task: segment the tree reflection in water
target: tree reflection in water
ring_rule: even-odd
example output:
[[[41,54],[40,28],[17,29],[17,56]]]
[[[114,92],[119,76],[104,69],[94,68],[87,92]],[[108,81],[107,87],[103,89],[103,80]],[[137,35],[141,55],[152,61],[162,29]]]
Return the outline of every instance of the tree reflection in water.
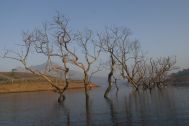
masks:
[[[108,105],[110,111],[111,119],[113,126],[117,126],[118,124],[118,123],[117,120],[118,122],[116,115],[116,110],[114,106],[113,101],[109,98],[105,98],[106,101]]]
[[[109,126],[122,126],[143,125],[148,126],[169,125],[173,126],[182,125],[189,125],[189,95],[188,97],[189,88],[170,88],[159,90],[154,88],[150,93],[148,90],[144,91],[132,92],[121,87],[117,98],[116,93],[116,89],[115,92],[110,92],[110,99],[103,99],[103,89],[99,89],[91,90],[88,97],[85,96],[82,90],[76,90],[67,92],[66,94],[69,99],[66,99],[63,104],[58,104],[56,100],[56,94],[45,92],[26,93],[12,94],[8,94],[0,95],[1,104],[0,105],[0,125],[5,126],[16,125],[23,126],[27,125],[40,126],[102,126],[106,125]]]
[[[89,95],[85,95],[85,106],[86,110],[85,108],[86,112],[86,125],[89,126],[91,125],[91,119],[90,106],[91,106],[90,101],[90,96]]]
[[[172,95],[174,95],[174,92],[169,92],[169,90],[164,90],[154,89],[152,92],[147,90],[147,91],[134,92],[125,98],[125,108],[127,120],[128,123],[144,125],[176,125],[178,124],[177,119],[178,121],[177,117],[174,98],[170,97],[170,93]]]

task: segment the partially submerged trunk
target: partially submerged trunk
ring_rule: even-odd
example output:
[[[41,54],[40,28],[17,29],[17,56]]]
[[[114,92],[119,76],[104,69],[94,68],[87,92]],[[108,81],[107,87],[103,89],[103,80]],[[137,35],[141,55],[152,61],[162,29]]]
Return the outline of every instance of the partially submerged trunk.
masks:
[[[107,98],[110,91],[112,87],[112,81],[113,71],[111,71],[108,76],[108,86],[104,94],[104,97]]]
[[[63,103],[63,102],[65,99],[65,97],[63,93],[59,93],[58,102],[59,103]]]
[[[64,79],[65,85],[61,92],[60,93],[60,98],[59,96],[58,101],[59,103],[64,101],[66,98],[64,95],[64,93],[67,89],[69,84],[68,80],[68,76],[69,68],[67,66],[66,58],[63,59],[64,67],[64,77],[65,81]]]
[[[83,78],[84,83],[85,93],[86,97],[88,97],[88,93],[89,83],[89,77],[87,71],[84,71],[84,80]]]
[[[112,87],[112,79],[114,71],[115,61],[112,54],[111,54],[110,58],[111,56],[111,69],[108,75],[108,86],[104,94],[104,97],[107,98],[110,91]]]

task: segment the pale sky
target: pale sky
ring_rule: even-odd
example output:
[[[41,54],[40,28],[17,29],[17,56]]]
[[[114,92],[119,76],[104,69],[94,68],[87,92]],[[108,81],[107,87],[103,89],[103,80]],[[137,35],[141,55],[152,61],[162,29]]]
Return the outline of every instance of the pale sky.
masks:
[[[168,55],[177,57],[177,66],[180,66],[182,68],[188,68],[189,66],[189,0],[0,0],[0,48],[1,52],[5,49],[16,49],[16,44],[21,43],[22,37],[22,31],[30,30],[44,22],[49,21],[56,15],[56,10],[62,13],[70,18],[70,25],[73,30],[79,29],[90,28],[98,31],[102,30],[106,26],[122,26],[130,28],[133,34],[133,36],[139,40],[144,51],[148,52],[148,56],[155,57],[168,56]],[[20,65],[16,62],[13,62],[9,60],[0,59],[0,71],[7,71]],[[44,61],[40,58],[36,57],[32,62],[35,65]]]

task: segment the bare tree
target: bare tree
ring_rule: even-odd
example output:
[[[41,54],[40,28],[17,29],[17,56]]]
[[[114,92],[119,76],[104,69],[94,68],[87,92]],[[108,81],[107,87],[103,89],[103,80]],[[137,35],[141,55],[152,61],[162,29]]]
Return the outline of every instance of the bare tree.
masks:
[[[24,45],[21,45],[25,47],[25,50],[22,51],[22,53],[15,52],[10,50],[7,50],[4,54],[3,58],[6,58],[16,60],[23,64],[26,70],[30,71],[31,73],[36,74],[42,77],[49,82],[49,84],[59,92],[61,92],[61,90],[58,86],[54,84],[53,80],[47,75],[46,74],[39,71],[34,70],[31,68],[29,66],[27,61],[29,54],[30,53],[33,46],[33,44],[34,40],[30,37],[33,35],[29,34],[24,34]]]
[[[117,61],[120,66],[121,75],[123,78],[128,80],[129,84],[130,84],[137,90],[139,86],[140,83],[139,83],[142,79],[144,75],[144,69],[141,69],[144,67],[140,67],[144,64],[144,58],[142,54],[139,42],[136,40],[132,40],[130,36],[131,36],[130,30],[126,28],[116,27],[108,29],[109,30],[104,33],[107,34],[108,32],[108,38],[106,34],[106,40],[112,39],[111,40],[112,46],[111,48],[109,44],[108,46],[110,47],[108,51],[108,49],[105,50],[110,53],[113,58],[114,62]],[[110,42],[109,43],[110,45]]]
[[[110,72],[108,74],[108,86],[104,94],[104,97],[107,98],[109,93],[111,90],[113,82],[112,81],[114,75],[116,63],[116,61],[113,55],[117,50],[117,41],[116,43],[117,38],[113,36],[112,35],[110,31],[108,30],[110,29],[106,29],[106,31],[104,33],[98,34],[98,37],[100,42],[99,47],[103,49],[102,50],[106,53],[108,53],[110,62]]]
[[[116,40],[118,47],[118,51],[114,54],[113,55],[120,65],[121,69],[121,73],[122,77],[127,79],[129,83],[133,85],[133,86],[137,91],[140,86],[142,86],[151,89],[156,86],[160,87],[164,86],[167,80],[168,74],[168,72],[174,69],[175,69],[175,67],[176,59],[174,59],[170,57],[166,57],[158,58],[157,60],[153,60],[151,57],[150,61],[148,61],[143,54],[139,43],[137,40],[131,40],[129,31],[127,29],[123,29],[115,28],[112,33],[113,35],[111,36],[115,36],[119,39]]]
[[[83,78],[86,96],[88,95],[88,91],[87,91],[90,85],[90,77],[93,75],[100,70],[99,68],[93,71],[91,69],[92,63],[93,65],[100,55],[101,49],[96,45],[96,41],[93,33],[92,30],[87,30],[84,32],[78,32],[72,35],[74,35],[75,36],[71,36],[70,29],[69,31],[68,19],[58,13],[58,15],[53,18],[53,22],[50,24],[44,24],[42,28],[36,28],[33,32],[24,34],[24,40],[25,44],[23,45],[26,49],[24,56],[22,56],[18,53],[14,52],[15,55],[16,53],[18,58],[8,56],[7,53],[4,56],[4,58],[10,58],[19,61],[24,65],[26,69],[34,74],[40,75],[44,78],[57,90],[60,95],[58,101],[64,101],[65,98],[64,93],[65,91],[68,87],[69,83],[68,78],[69,68],[69,64],[73,64],[78,67],[82,70],[84,75]],[[47,57],[47,62],[46,69],[44,72],[32,70],[28,65],[26,61],[29,56],[29,55],[34,49],[37,54],[41,54]],[[47,75],[48,71],[63,71],[64,73],[64,77],[65,85],[63,89],[58,86],[54,81],[50,79],[49,75]],[[84,59],[83,61],[80,61],[79,58],[80,55],[77,54],[73,48],[72,45],[77,45],[77,49],[79,50],[83,53]],[[61,60],[62,62],[62,66],[60,67],[55,66],[51,63],[53,58],[57,58]],[[90,75],[91,72],[91,76]]]
[[[129,29],[121,27],[107,28],[102,34],[95,35],[92,30],[87,30],[83,32],[78,32],[72,34],[69,28],[69,22],[67,18],[63,16],[59,14],[53,18],[53,22],[50,24],[45,24],[40,28],[36,28],[31,32],[27,32],[23,33],[23,45],[20,46],[25,49],[21,53],[8,50],[4,54],[4,58],[12,59],[18,61],[24,65],[25,69],[29,71],[34,74],[38,75],[48,81],[49,83],[59,94],[58,102],[61,102],[65,100],[64,92],[66,91],[69,85],[69,81],[68,76],[70,68],[69,66],[72,65],[77,66],[83,73],[83,80],[85,91],[86,99],[88,99],[88,88],[90,88],[90,81],[92,76],[96,73],[101,70],[100,67],[95,67],[98,69],[92,70],[92,65],[94,65],[98,60],[102,50],[109,55],[110,63],[109,67],[110,71],[108,74],[108,86],[104,94],[104,97],[107,98],[113,84],[113,79],[116,81],[114,74],[118,65],[119,67],[119,71],[122,77],[127,80],[129,84],[137,90],[140,86],[151,89],[156,86],[159,87],[164,86],[167,80],[167,76],[169,71],[173,69],[176,61],[169,57],[161,58],[154,60],[152,58],[148,61],[144,56],[141,49],[140,44],[137,40],[132,39],[131,34]],[[33,52],[37,54],[45,56],[47,60],[45,71],[41,71],[35,70],[30,67],[28,63],[28,59]],[[60,71],[64,73],[64,87],[59,86],[49,74],[52,71]],[[62,62],[61,66],[53,65],[52,60],[57,57]],[[76,46],[77,50],[73,47]]]
[[[4,58],[7,58],[16,60],[20,62],[24,65],[25,69],[44,78],[44,79],[48,81],[51,86],[56,89],[56,90],[59,94],[58,102],[62,102],[65,98],[64,93],[68,87],[69,84],[68,79],[68,74],[69,70],[68,66],[69,54],[66,49],[67,45],[71,40],[68,29],[68,21],[65,17],[58,14],[56,17],[54,17],[53,23],[49,25],[45,24],[44,24],[42,28],[36,28],[33,32],[29,33],[24,33],[23,35],[23,39],[24,45],[22,45],[25,49],[25,51],[22,51],[22,54],[16,52],[8,51],[4,54]],[[33,53],[34,49],[37,54],[41,54],[47,57],[47,62],[46,67],[44,72],[40,71],[34,70],[28,66],[27,59],[28,59],[30,54]],[[53,80],[53,78],[48,75],[48,72],[53,71],[58,71],[56,70],[63,71],[64,73],[64,83],[65,83],[63,88],[60,88]],[[58,57],[62,62],[62,66],[56,66],[52,64],[52,58],[54,57]],[[55,32],[52,36],[51,31]],[[9,55],[11,52],[14,56]],[[48,26],[50,27],[52,28],[48,28]]]
[[[143,79],[145,71],[143,68],[143,67],[145,60],[143,54],[142,54],[139,42],[136,40],[133,41],[130,42],[132,43],[128,43],[128,46],[124,46],[124,43],[121,44],[123,45],[119,47],[121,50],[121,58],[117,61],[122,61],[120,62],[121,66],[121,74],[123,78],[127,78],[128,82],[132,84],[137,91],[140,85],[140,81]]]
[[[130,38],[131,34],[129,29],[125,28],[113,27],[115,28],[110,28],[105,30],[105,32],[98,35],[99,39],[101,48],[110,55],[110,62],[111,60],[110,68],[110,72],[108,76],[108,79],[109,85],[106,91],[105,92],[104,96],[107,97],[108,93],[111,89],[112,85],[112,78],[114,71],[116,63],[118,64],[120,69],[121,75],[123,78],[128,80],[129,84],[131,84],[137,91],[140,86],[143,86],[144,88],[148,88],[150,89],[156,86],[159,87],[164,86],[168,76],[168,72],[174,68],[176,61],[176,59],[172,59],[171,57],[166,57],[158,58],[157,60],[153,60],[151,57],[149,61],[145,56],[144,56],[140,46],[140,44],[137,40]]]
[[[156,87],[160,88],[165,86],[168,80],[168,73],[172,70],[176,69],[175,64],[176,64],[176,60],[175,58],[167,57],[163,57],[155,59],[150,58],[150,59],[147,63],[147,59],[146,61],[144,65],[143,64],[144,73],[144,77],[142,79],[140,84],[143,86],[143,89],[150,89],[150,90],[155,87]]]
[[[80,61],[76,52],[72,51],[66,47],[67,51],[70,52],[71,56],[73,57],[71,61],[73,62],[71,63],[75,65],[82,70],[84,75],[83,79],[84,83],[85,91],[86,96],[88,96],[88,89],[91,82],[90,81],[90,73],[89,73],[92,67],[91,67],[98,59],[98,58],[100,55],[101,50],[96,44],[97,41],[95,41],[94,35],[92,31],[93,30],[87,30],[84,32],[79,32],[75,34],[74,40],[78,43],[79,47],[76,48],[81,49],[83,55],[82,56],[84,57],[83,61]],[[98,70],[98,68],[97,71],[93,71],[92,74],[96,73]]]

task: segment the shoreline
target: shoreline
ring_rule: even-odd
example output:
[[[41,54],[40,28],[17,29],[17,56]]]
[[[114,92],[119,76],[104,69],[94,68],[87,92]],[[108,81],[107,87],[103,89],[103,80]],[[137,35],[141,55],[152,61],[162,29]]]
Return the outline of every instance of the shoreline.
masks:
[[[10,84],[12,83],[8,84],[0,84],[0,94],[9,93],[13,93],[30,92],[47,91],[51,91],[56,92],[56,91],[51,85],[46,82],[40,82],[36,83],[18,83]],[[84,85],[82,81],[76,81],[74,82],[70,82],[68,87],[68,91],[70,89],[84,89]],[[90,87],[93,88],[99,87],[99,86],[93,83],[92,84],[91,82]],[[58,85],[62,90],[64,86],[64,84],[58,84]]]

